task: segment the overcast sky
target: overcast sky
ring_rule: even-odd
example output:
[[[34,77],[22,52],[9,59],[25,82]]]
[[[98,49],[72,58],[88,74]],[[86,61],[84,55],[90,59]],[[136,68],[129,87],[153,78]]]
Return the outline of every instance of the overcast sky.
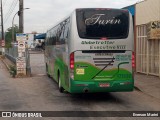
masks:
[[[70,14],[75,8],[120,8],[134,4],[140,0],[24,0],[24,8],[31,8],[28,10],[24,10],[24,32],[27,33],[31,33],[32,31],[36,31],[39,33],[44,33],[48,29],[54,25],[59,21]],[[7,12],[8,12],[10,7],[11,7],[13,1],[20,1],[18,0],[3,0],[4,8],[3,6],[4,12],[4,27],[5,31],[7,28],[12,26],[12,21],[14,14],[18,11],[19,7],[18,2],[17,4],[11,15],[6,22],[6,17],[8,16]],[[16,24],[18,24],[18,16],[16,16],[14,22]]]

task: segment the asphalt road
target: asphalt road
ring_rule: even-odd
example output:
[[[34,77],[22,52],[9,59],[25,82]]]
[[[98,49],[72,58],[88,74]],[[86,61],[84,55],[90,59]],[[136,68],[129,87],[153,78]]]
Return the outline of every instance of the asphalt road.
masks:
[[[154,98],[148,95],[136,90],[132,92],[122,92],[108,93],[98,94],[100,93],[92,94],[75,94],[63,93],[59,93],[58,89],[58,85],[50,78],[49,79],[46,75],[40,74],[38,74],[30,78],[11,78],[8,72],[2,62],[0,60],[0,111],[160,111],[160,100],[156,98]],[[91,118],[83,118],[83,120],[86,119],[91,119],[89,120],[96,119],[109,119],[107,118],[95,118],[89,117]],[[121,118],[109,118],[113,120],[117,119],[119,120],[123,120],[125,119],[120,117]],[[75,120],[76,119],[81,120],[81,118],[68,118],[71,120]],[[54,120],[55,118],[45,118],[48,120]],[[65,119],[67,118],[56,118],[61,120]],[[151,118],[139,118],[146,120]],[[157,120],[159,119],[157,118],[153,118]],[[130,118],[125,118],[127,120]],[[38,119],[36,120],[40,120],[42,119]]]

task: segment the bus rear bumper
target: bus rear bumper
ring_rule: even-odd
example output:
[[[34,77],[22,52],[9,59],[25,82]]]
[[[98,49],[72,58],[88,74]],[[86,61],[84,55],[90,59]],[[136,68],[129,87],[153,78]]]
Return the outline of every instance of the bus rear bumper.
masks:
[[[87,93],[102,92],[128,92],[133,91],[134,87],[134,83],[133,80],[123,81],[125,80],[119,81],[121,80],[115,81],[86,81],[88,82],[81,81],[71,80],[70,86],[71,85],[69,92],[72,93]]]

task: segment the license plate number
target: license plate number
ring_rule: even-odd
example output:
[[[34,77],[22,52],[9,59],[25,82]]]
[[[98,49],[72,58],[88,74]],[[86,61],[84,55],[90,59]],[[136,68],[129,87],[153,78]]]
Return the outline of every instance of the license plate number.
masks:
[[[110,84],[108,83],[101,83],[100,82],[99,87],[110,87]]]

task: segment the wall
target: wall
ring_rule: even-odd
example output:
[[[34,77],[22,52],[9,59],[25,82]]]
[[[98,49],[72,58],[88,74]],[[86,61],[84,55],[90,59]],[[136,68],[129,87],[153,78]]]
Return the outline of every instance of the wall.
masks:
[[[151,21],[159,20],[160,18],[160,0],[146,0],[143,2],[137,3],[135,9],[136,7],[136,25],[140,25],[145,24]]]
[[[149,39],[147,35],[147,24],[152,21],[156,21],[160,20],[160,0],[146,0],[143,2],[137,3],[135,7],[136,9],[136,15],[135,13],[136,19],[135,17],[136,25],[136,63],[136,71],[142,73],[149,74],[153,75],[160,76],[160,39]]]

